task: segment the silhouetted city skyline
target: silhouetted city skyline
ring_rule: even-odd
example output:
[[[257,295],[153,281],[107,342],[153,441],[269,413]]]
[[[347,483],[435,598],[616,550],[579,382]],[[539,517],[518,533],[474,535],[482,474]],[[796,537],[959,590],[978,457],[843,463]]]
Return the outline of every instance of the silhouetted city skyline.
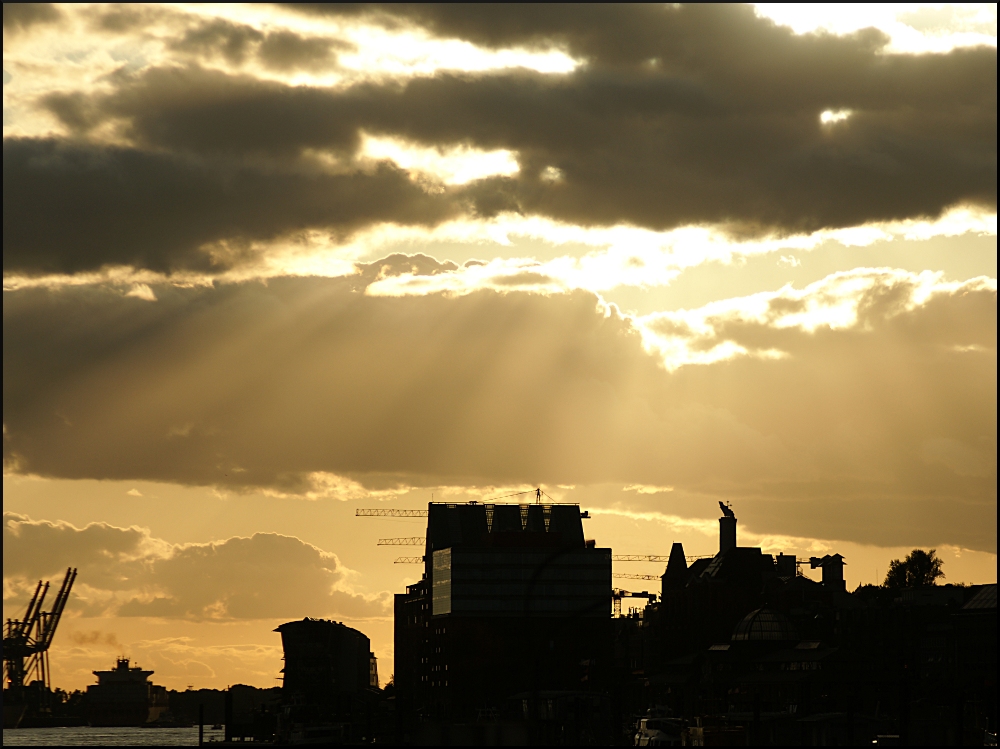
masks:
[[[955,741],[982,716],[967,698],[929,694],[930,677],[898,681],[936,637],[951,651],[944,679],[975,679],[956,653],[980,637],[979,586],[997,583],[996,318],[996,4],[219,5],[6,3],[4,7],[3,385],[5,690],[31,721],[150,722],[191,739],[202,707],[202,738],[276,735],[287,741],[456,740],[449,726],[518,724],[502,739],[688,741],[842,741],[886,721],[930,737],[913,715],[949,727]],[[299,683],[313,696],[295,707],[279,667],[293,623],[326,666]],[[330,684],[367,665],[369,682],[342,693]],[[769,651],[750,636],[766,630],[799,638]],[[829,697],[793,701],[787,680]],[[877,688],[857,674],[857,662],[870,663]],[[401,622],[426,617],[430,638]],[[690,722],[725,714],[726,725]]]

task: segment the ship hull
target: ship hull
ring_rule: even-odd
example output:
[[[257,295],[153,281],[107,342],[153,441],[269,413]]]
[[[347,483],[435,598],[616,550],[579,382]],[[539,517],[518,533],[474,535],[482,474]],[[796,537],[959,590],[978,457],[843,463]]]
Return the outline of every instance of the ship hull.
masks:
[[[94,706],[88,710],[88,724],[95,727],[136,727],[144,725],[149,720],[149,706],[144,704],[131,705],[125,704]]]

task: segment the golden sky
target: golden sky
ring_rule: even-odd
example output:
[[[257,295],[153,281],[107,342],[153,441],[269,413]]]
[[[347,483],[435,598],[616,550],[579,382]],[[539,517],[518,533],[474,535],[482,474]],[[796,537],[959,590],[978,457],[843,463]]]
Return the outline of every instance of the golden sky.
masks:
[[[19,616],[33,582],[75,565],[81,572],[51,656],[56,685],[81,689],[119,653],[134,657],[168,687],[276,684],[281,659],[276,624],[308,615],[345,621],[371,636],[384,681],[392,672],[391,595],[416,579],[420,567],[392,562],[419,549],[375,546],[379,537],[421,535],[421,519],[355,519],[356,507],[422,507],[428,500],[477,501],[533,487],[590,509],[587,534],[620,553],[665,554],[676,540],[692,555],[716,551],[718,501],[733,502],[743,544],[807,556],[836,550],[846,557],[848,586],[882,580],[889,560],[917,547],[938,549],[949,582],[996,581],[996,5],[529,6],[4,5],[4,616]],[[662,573],[662,565],[620,563],[615,572]]]

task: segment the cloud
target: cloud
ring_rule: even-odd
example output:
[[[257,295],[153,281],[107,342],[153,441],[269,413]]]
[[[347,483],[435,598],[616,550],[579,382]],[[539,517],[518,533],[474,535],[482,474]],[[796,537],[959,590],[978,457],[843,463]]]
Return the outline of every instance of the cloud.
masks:
[[[841,536],[879,543],[931,534],[930,543],[995,549],[995,283],[864,267],[812,283],[645,317],[627,316],[598,296],[620,286],[667,286],[696,265],[771,252],[787,267],[806,259],[786,254],[832,240],[850,247],[900,237],[996,231],[996,50],[987,43],[936,54],[896,54],[906,40],[869,28],[779,27],[747,6],[388,6],[5,9],[5,54],[4,235],[4,460],[8,471],[72,478],[148,479],[281,495],[354,498],[400,486],[614,485],[649,512],[665,504],[736,499],[789,536],[817,537],[808,519],[820,517]],[[92,606],[188,617],[230,616],[258,605],[251,599],[180,598],[167,583],[188,557],[174,549],[163,557],[161,586],[93,588]],[[86,527],[79,538],[106,536],[124,566],[153,558],[142,530]],[[957,19],[919,13],[901,23],[952,28]],[[196,563],[224,565],[243,548],[236,541]]]
[[[518,9],[411,7],[331,11],[341,24],[390,20],[486,48],[564,49],[583,64],[556,75],[518,67],[472,72],[436,69],[416,76],[383,75],[304,84],[267,78],[262,69],[333,65],[334,39],[220,18],[161,22],[168,42],[157,53],[102,72],[93,82],[73,81],[16,95],[16,108],[29,120],[52,122],[73,142],[24,138],[4,143],[5,273],[93,269],[112,262],[159,269],[212,266],[206,243],[242,243],[310,229],[346,234],[387,221],[430,227],[449,217],[488,217],[508,212],[594,228],[627,225],[658,231],[710,224],[738,237],[809,232],[875,222],[935,217],[958,204],[996,210],[996,49],[982,46],[938,54],[886,54],[887,37],[871,28],[843,36],[821,33],[798,35],[742,6],[693,6]],[[445,179],[465,186],[430,195],[404,171],[385,166],[373,174],[362,164],[366,136],[394,144],[397,164],[428,153],[500,154],[496,165]],[[823,114],[849,111],[851,117],[824,125]],[[238,254],[215,260],[225,265],[248,260]],[[52,225],[73,225],[74,234],[63,236]],[[243,67],[219,69],[218,56]]]
[[[357,617],[387,615],[386,594],[368,598],[334,588],[343,578],[343,571],[335,556],[292,537],[259,533],[249,538],[234,538],[211,544],[188,545],[178,548],[167,558],[157,562],[150,583],[161,593],[152,597],[136,597],[125,603],[118,611],[119,616],[178,616],[187,618],[244,619],[305,616],[308,611],[329,615]]]
[[[144,616],[217,621],[331,615],[354,618],[386,616],[387,594],[364,596],[353,593],[345,584],[345,569],[334,555],[293,537],[267,533],[202,544],[170,544],[137,527],[123,528],[94,522],[81,529],[68,523],[29,519],[22,515],[4,513],[4,553],[5,607],[23,603],[25,592],[38,578],[50,578],[69,565],[80,569],[71,609],[90,616]],[[108,642],[107,638],[95,636],[87,642]]]
[[[427,258],[398,256],[367,266],[362,274],[333,279],[302,278],[196,288],[156,287],[156,304],[98,287],[6,291],[4,322],[4,457],[9,470],[55,477],[161,481],[320,496],[406,486],[620,483],[629,486],[674,487],[670,494],[634,494],[636,502],[736,500],[759,503],[788,536],[819,537],[809,513],[838,528],[836,537],[886,543],[919,526],[937,542],[993,550],[996,487],[995,446],[996,286],[989,278],[951,284],[934,275],[872,268],[840,273],[808,286],[712,303],[700,309],[630,318],[585,291],[551,295],[485,290],[458,296],[371,296],[364,289],[402,272],[451,271]]]
[[[650,494],[658,494],[673,491],[673,487],[665,486],[654,486],[633,484],[623,487],[623,491],[634,491],[641,495]]]
[[[373,221],[432,224],[455,213],[449,196],[431,196],[408,179],[406,174],[383,163],[368,173],[329,174],[316,171],[259,169],[249,166],[199,162],[164,154],[129,149],[71,145],[57,140],[4,139],[4,269],[26,272],[74,272],[109,265],[129,265],[163,271],[192,268],[208,272],[238,263],[252,240],[271,238],[317,225],[335,233],[348,233]]]
[[[366,294],[396,296],[444,292],[455,296],[483,290],[558,293],[579,289],[601,293],[625,286],[644,288],[688,283],[682,272],[708,263],[737,264],[759,255],[793,250],[807,252],[835,242],[845,248],[868,247],[879,243],[971,235],[996,236],[996,214],[964,208],[951,210],[937,219],[888,222],[794,236],[773,236],[735,241],[717,228],[687,227],[660,233],[621,225],[604,229],[574,226],[536,217],[502,214],[488,220],[459,218],[428,227],[381,224],[356,232],[347,240],[319,231],[302,231],[268,240],[233,243],[222,241],[203,248],[209,259],[218,259],[218,267],[208,271],[195,269],[158,271],[111,264],[94,271],[35,275],[12,273],[3,277],[5,290],[108,284],[129,295],[155,301],[154,285],[198,286],[293,276],[337,277],[359,275],[369,282]],[[462,252],[496,256],[489,260],[469,259],[460,266],[450,261],[439,261],[416,250],[441,254],[455,246]],[[802,261],[791,255],[777,261],[777,267],[797,267]],[[525,256],[524,244],[548,258],[541,260]],[[387,260],[394,270],[385,273]]]
[[[957,47],[985,45],[996,46],[996,9],[986,5],[972,6],[922,6],[915,8],[897,5],[869,6],[865,8],[828,4],[815,4],[796,6],[780,3],[754,3],[754,11],[793,28],[798,34],[824,31],[842,34],[855,32],[864,28],[875,27],[892,38],[887,50],[895,52],[946,52]]]
[[[165,546],[138,527],[122,528],[102,523],[91,523],[81,529],[64,522],[33,521],[26,516],[4,512],[4,541],[3,561],[5,578],[22,578],[30,581],[57,574],[72,566],[88,571],[86,583],[99,588],[116,588],[126,581],[115,566],[134,567],[139,560],[160,555],[165,552]]]
[[[835,273],[798,291],[789,285],[777,292],[766,292],[747,297],[716,301],[696,310],[656,313],[638,319],[648,346],[661,352],[666,366],[671,369],[691,364],[705,364],[745,355],[775,359],[789,356],[781,331],[792,328],[813,334],[819,329],[848,330],[871,324],[872,318],[884,323],[931,303],[934,297],[972,294],[979,302],[995,299],[997,281],[985,277],[957,283],[942,282],[942,273],[925,272],[918,274],[889,269],[859,268],[852,271]],[[979,350],[989,335],[989,324],[978,330],[971,330],[961,336],[963,343],[953,343],[961,350]]]
[[[94,645],[110,647],[121,652],[122,646],[118,640],[116,634],[112,632],[103,632],[99,630],[91,630],[89,631],[75,631],[70,634],[70,641],[75,645]]]
[[[56,23],[64,17],[56,6],[46,3],[3,3],[3,28],[5,33],[16,34],[27,30],[33,26]]]
[[[923,443],[921,452],[923,458],[929,462],[938,462],[946,466],[959,476],[979,476],[986,477],[996,473],[996,453],[990,454],[951,438],[928,439]]]
[[[183,689],[185,684],[196,683],[203,689],[206,682],[233,674],[239,674],[238,678],[223,679],[224,683],[250,683],[272,688],[280,670],[280,663],[283,653],[280,645],[276,642],[215,645],[202,645],[195,637],[175,636],[158,638],[144,638],[132,642],[127,649],[144,667],[156,669],[158,683],[172,678],[178,689]]]
[[[236,23],[222,18],[214,18],[189,27],[180,38],[172,40],[168,46],[173,51],[190,54],[194,59],[210,60],[214,57],[221,57],[232,65],[242,65],[252,55],[264,68],[284,72],[303,70],[320,71],[336,67],[336,51],[355,50],[352,44],[337,39],[302,35],[286,29],[275,30],[265,33],[250,25]]]
[[[565,254],[542,261],[529,257],[498,257],[488,261],[472,261],[455,268],[438,267],[431,275],[415,270],[380,279],[366,289],[369,294],[391,296],[445,292],[456,296],[488,288],[499,291],[519,290],[552,293],[581,289],[601,293],[623,286],[647,287],[672,285],[685,270],[708,262],[733,263],[758,255],[792,249],[809,251],[830,240],[848,247],[868,246],[876,242],[973,233],[996,234],[996,216],[965,209],[951,211],[935,221],[903,221],[816,232],[809,235],[767,237],[735,241],[722,232],[704,227],[687,227],[666,232],[655,232],[622,225],[605,229],[581,227],[507,214],[476,224],[460,221],[448,222],[428,230],[394,228],[355,237],[352,250],[359,252],[376,250],[380,244],[461,241],[511,245],[511,239],[538,239],[551,245],[553,254],[566,246]],[[782,256],[777,265],[794,267],[801,264],[798,258]]]
[[[281,620],[254,620],[215,622],[169,619],[108,617],[102,618],[64,617],[51,651],[54,680],[65,689],[84,688],[94,682],[93,669],[113,667],[115,656],[128,656],[133,664],[154,671],[153,681],[170,689],[201,688],[222,688],[235,683],[274,687],[280,674],[282,652],[279,635],[271,631]],[[368,620],[350,623],[370,632],[375,622]]]

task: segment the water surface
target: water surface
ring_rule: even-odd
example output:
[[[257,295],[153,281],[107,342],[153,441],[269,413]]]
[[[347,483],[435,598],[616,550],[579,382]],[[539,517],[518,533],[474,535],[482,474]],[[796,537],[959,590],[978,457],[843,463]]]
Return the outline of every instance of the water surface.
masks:
[[[123,727],[100,728],[96,727],[67,727],[63,728],[27,728],[3,730],[3,746],[196,746],[198,742],[198,728],[145,728]],[[207,727],[204,731],[205,742],[224,740],[224,730],[213,730]]]

